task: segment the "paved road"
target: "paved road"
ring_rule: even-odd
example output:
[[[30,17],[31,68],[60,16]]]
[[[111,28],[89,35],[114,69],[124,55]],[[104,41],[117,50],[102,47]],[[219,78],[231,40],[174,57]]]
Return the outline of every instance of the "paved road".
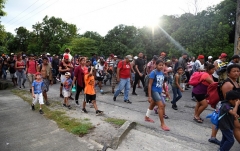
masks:
[[[105,86],[104,89],[107,93],[103,95],[98,93],[97,98],[98,108],[104,110],[106,115],[111,117],[122,118],[132,121],[134,121],[148,128],[146,129],[138,126],[136,130],[131,131],[127,137],[120,146],[119,150],[137,150],[132,147],[139,147],[139,150],[155,150],[161,147],[164,143],[165,145],[162,150],[174,151],[179,150],[199,150],[204,151],[213,150],[217,150],[219,146],[212,144],[207,141],[210,136],[211,132],[211,124],[209,120],[205,119],[204,123],[200,124],[193,121],[193,114],[194,110],[195,102],[191,101],[191,91],[189,90],[183,93],[183,98],[178,102],[178,106],[179,110],[176,111],[171,108],[171,104],[167,101],[166,113],[170,118],[166,120],[166,124],[170,127],[171,131],[169,132],[165,132],[160,129],[160,124],[158,116],[152,113],[151,117],[156,123],[148,123],[144,121],[144,117],[149,104],[146,97],[145,97],[142,89],[137,89],[138,96],[132,96],[130,93],[130,100],[134,103],[128,104],[123,102],[123,96],[118,96],[116,103],[112,99],[113,96],[110,92],[111,90],[109,86]],[[59,83],[54,85],[50,88],[49,95],[49,99],[57,101],[63,101],[59,96]],[[202,117],[204,118],[208,114],[212,112],[212,109],[209,107],[203,112]],[[235,143],[231,151],[239,151],[239,144]],[[220,141],[222,135],[219,133],[217,137]],[[84,98],[81,95],[80,99]],[[135,144],[143,144],[141,145],[137,145]],[[156,147],[149,147],[154,146]]]

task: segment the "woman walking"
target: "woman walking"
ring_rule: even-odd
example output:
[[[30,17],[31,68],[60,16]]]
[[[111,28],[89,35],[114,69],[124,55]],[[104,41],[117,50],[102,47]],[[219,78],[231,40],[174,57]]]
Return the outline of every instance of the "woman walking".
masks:
[[[24,69],[25,69],[25,64],[22,58],[22,55],[20,54],[17,55],[17,60],[15,64],[16,73],[17,77],[17,81],[19,89],[21,89],[21,87],[22,85],[24,89],[25,88],[24,83],[25,85],[26,79],[26,73]],[[23,79],[23,81],[20,80]]]
[[[195,108],[194,116],[194,120],[198,123],[202,123],[203,121],[201,117],[200,116],[201,113],[207,108],[208,104],[207,99],[206,101],[205,96],[207,93],[207,89],[210,84],[214,82],[213,77],[212,79],[212,74],[213,74],[215,70],[215,66],[211,64],[208,64],[206,68],[206,73],[203,74],[200,79],[201,82],[196,86],[193,88],[192,92],[194,97],[196,98],[197,102]]]

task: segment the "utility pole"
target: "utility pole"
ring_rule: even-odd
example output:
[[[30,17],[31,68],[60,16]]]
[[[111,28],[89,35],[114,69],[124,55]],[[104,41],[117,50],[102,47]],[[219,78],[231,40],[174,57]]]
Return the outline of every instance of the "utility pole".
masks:
[[[240,55],[240,0],[237,0],[237,7],[236,16],[236,20],[235,35],[234,50],[234,54]]]

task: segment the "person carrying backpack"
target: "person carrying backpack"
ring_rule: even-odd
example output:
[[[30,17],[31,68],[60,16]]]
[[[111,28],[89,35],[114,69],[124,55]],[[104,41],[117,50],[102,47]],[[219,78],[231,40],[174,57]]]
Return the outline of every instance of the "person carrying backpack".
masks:
[[[148,89],[148,93],[149,95],[148,100],[150,104],[148,109],[147,110],[145,118],[145,121],[148,122],[154,123],[154,121],[149,117],[155,105],[159,106],[158,107],[158,113],[161,125],[161,127],[164,131],[168,131],[170,130],[164,121],[164,109],[165,111],[164,103],[165,103],[163,99],[161,94],[163,89],[164,78],[164,74],[162,71],[164,67],[164,63],[162,60],[158,60],[156,63],[156,70],[154,70],[150,73],[149,78]]]
[[[215,66],[211,64],[209,64],[206,68],[206,72],[204,72],[201,76],[199,80],[200,82],[197,86],[193,87],[193,88],[192,92],[194,97],[196,98],[197,102],[195,108],[194,117],[194,121],[196,121],[198,123],[202,123],[203,121],[201,117],[200,116],[201,113],[207,108],[208,104],[207,100],[206,100],[205,96],[207,92],[207,89],[210,84],[214,82],[212,76],[215,70]]]
[[[221,117],[221,119],[219,121],[219,129],[221,130],[222,134],[222,140],[220,144],[220,151],[230,151],[230,150],[234,143],[234,134],[233,136],[234,122],[235,118],[238,118],[239,116],[237,113],[238,107],[240,103],[240,93],[236,91],[232,90],[226,93],[226,100],[222,102],[222,105],[219,111],[219,117]]]
[[[213,75],[213,78],[215,82],[220,82],[226,79],[228,77],[224,77],[221,73],[221,70],[224,69],[226,69],[227,61],[226,63],[227,55],[226,53],[221,53],[220,57],[219,55],[219,60],[218,58],[215,62],[214,60],[215,71]]]
[[[228,77],[224,82],[221,87],[221,94],[223,97],[223,99],[226,99],[226,93],[229,91],[234,90],[240,92],[240,87],[237,81],[239,77],[240,67],[238,64],[232,64],[227,67],[227,73]],[[212,130],[211,137],[208,141],[215,144],[220,145],[220,142],[216,137],[218,130],[218,128],[217,130],[214,124],[212,127]],[[219,101],[221,101],[220,99]]]

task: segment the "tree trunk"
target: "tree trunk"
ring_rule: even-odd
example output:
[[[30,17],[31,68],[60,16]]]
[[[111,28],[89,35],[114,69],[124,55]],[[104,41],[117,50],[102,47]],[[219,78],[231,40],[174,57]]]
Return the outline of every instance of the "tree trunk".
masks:
[[[237,0],[237,5],[236,20],[235,35],[234,50],[234,54],[240,55],[240,0]]]

